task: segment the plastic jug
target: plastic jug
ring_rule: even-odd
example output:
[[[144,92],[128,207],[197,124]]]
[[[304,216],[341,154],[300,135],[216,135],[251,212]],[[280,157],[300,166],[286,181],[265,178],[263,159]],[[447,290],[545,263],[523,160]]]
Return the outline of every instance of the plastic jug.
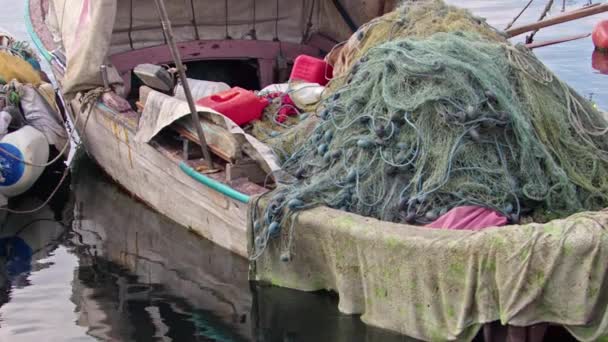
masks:
[[[333,68],[327,63],[324,60],[306,55],[300,55],[295,59],[290,78],[290,80],[297,80],[320,84],[321,85],[326,85],[333,76]]]
[[[238,87],[234,87],[230,89],[207,97],[199,99],[196,103],[201,106],[209,107],[228,117],[238,125],[243,125],[260,118],[264,109],[268,104],[268,99],[258,97],[252,92]]]

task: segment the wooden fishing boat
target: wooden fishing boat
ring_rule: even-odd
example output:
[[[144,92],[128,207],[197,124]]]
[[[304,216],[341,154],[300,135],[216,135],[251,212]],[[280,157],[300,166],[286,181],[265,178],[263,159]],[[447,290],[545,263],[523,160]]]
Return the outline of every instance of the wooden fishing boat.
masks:
[[[482,327],[487,340],[500,340],[500,336],[519,341],[541,341],[551,325],[563,326],[579,339],[594,340],[606,334],[606,264],[608,260],[608,239],[603,228],[608,224],[607,213],[586,213],[550,223],[512,226],[480,232],[433,230],[381,221],[324,207],[302,212],[295,221],[296,258],[287,263],[280,261],[280,249],[271,247],[253,264],[253,279],[305,291],[329,289],[339,292],[341,312],[362,314],[364,322],[426,340],[474,339]],[[141,91],[132,70],[141,63],[164,64],[172,60],[155,11],[148,1],[82,0],[76,2],[64,0],[28,0],[32,37],[52,67],[87,151],[114,180],[157,211],[211,241],[243,257],[248,257],[248,207],[251,197],[269,191],[263,184],[270,167],[253,161],[263,153],[241,151],[250,158],[237,159],[226,150],[235,135],[224,134],[234,128],[220,120],[212,110],[200,109],[205,133],[220,132],[209,145],[222,172],[211,174],[196,171],[204,163],[185,149],[189,142],[200,143],[193,131],[165,123],[146,139],[141,139],[142,124],[135,102],[146,111],[148,90]],[[277,81],[287,62],[300,54],[321,56],[354,31],[355,26],[391,9],[392,1],[296,2],[259,0],[251,2],[236,1],[214,2],[175,2],[169,1],[170,18],[175,26],[178,48],[193,78],[215,79],[211,71],[223,66],[230,70],[219,79],[235,85],[252,80],[259,88]],[[236,133],[255,149],[260,146],[240,131]]]
[[[138,128],[139,114],[134,109],[112,105],[127,102],[114,92],[108,92],[110,103],[98,102],[90,114],[81,112],[82,103],[78,100],[69,100],[66,106],[74,121],[87,122],[81,133],[87,151],[119,184],[158,211],[206,238],[242,256],[247,257],[246,217],[248,197],[267,190],[246,178],[237,177],[250,170],[219,159],[225,165],[222,172],[206,176],[195,171],[196,161],[183,159],[183,144],[145,143],[137,143],[135,138]],[[273,83],[277,58],[292,60],[300,54],[319,55],[329,50],[335,42],[319,35],[309,34],[305,44],[298,43],[303,38],[299,28],[308,24],[305,20],[296,27],[285,19],[267,14],[268,10],[276,7],[266,0],[264,17],[260,17],[258,40],[216,39],[220,37],[225,38],[224,31],[208,33],[194,25],[186,34],[191,39],[178,45],[183,59],[193,71],[198,61],[203,67],[206,60],[213,67],[216,60],[237,60],[230,66],[246,70],[251,61],[257,66],[245,76],[254,78],[256,87]],[[171,63],[171,56],[163,40],[155,8],[149,9],[147,3],[134,4],[136,9],[122,8],[128,4],[110,4],[120,8],[107,10],[104,6],[84,1],[80,11],[71,11],[75,18],[82,17],[92,21],[91,14],[108,15],[107,28],[71,27],[78,39],[97,30],[114,32],[115,39],[128,39],[121,43],[120,52],[112,53],[108,56],[113,66],[107,69],[122,77],[110,81],[123,83],[129,100],[139,97],[138,89],[129,89],[134,77],[131,71],[141,63]],[[27,9],[31,24],[32,39],[41,50],[41,54],[48,60],[64,95],[72,89],[83,89],[89,87],[88,82],[103,84],[98,64],[88,74],[72,75],[75,70],[78,74],[96,63],[104,64],[109,41],[78,41],[80,51],[91,49],[101,52],[97,62],[89,59],[77,68],[70,66],[76,59],[69,45],[57,45],[47,23],[53,8],[53,1],[30,1]],[[310,4],[281,9],[291,18],[311,9]],[[138,20],[154,23],[152,27],[146,24],[136,25],[122,15],[130,11],[133,19],[138,12],[143,14]],[[144,33],[157,43],[136,42],[135,36]],[[191,24],[190,18],[173,22],[180,29]],[[349,29],[343,25],[331,28],[346,37]],[[378,6],[372,6],[373,14],[360,20],[366,20],[384,10]],[[272,41],[275,36],[288,36],[286,40]],[[177,133],[190,139],[194,136],[183,131]],[[63,2],[55,2],[54,6],[63,7]],[[214,151],[222,154],[221,145]],[[195,11],[204,12],[202,6]],[[227,75],[242,79],[239,75]],[[113,19],[116,14],[116,26]]]

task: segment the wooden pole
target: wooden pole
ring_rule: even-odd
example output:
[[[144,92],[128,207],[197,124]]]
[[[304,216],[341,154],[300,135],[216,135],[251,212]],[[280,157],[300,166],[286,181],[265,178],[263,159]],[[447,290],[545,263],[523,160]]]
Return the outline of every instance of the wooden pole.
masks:
[[[554,2],[554,0],[549,0],[544,9],[541,15],[538,20],[538,22],[539,22],[545,19],[547,15],[553,6]],[[532,44],[534,39],[534,37],[538,32],[541,29],[535,29],[530,35],[526,37],[526,43],[528,44]]]
[[[519,13],[514,18],[507,26],[505,29],[506,30],[510,29],[514,24],[521,16],[530,6],[533,2],[535,0],[529,0],[529,1]]]
[[[591,32],[586,34],[566,37],[558,39],[546,41],[538,42],[527,44],[525,46],[530,49],[538,48],[557,44],[571,41],[586,38],[590,36],[591,36]]]
[[[512,28],[505,31],[505,32],[509,38],[531,31],[537,30],[542,28],[559,24],[593,15],[605,12],[608,12],[608,3],[598,5],[589,7],[570,12],[534,23]]]
[[[209,169],[213,169],[214,168],[210,152],[208,148],[203,130],[201,125],[200,120],[187,79],[184,66],[182,63],[181,57],[175,42],[171,24],[167,12],[165,5],[164,0],[155,0],[159,11],[161,22],[169,48],[179,74],[191,114],[192,123],[196,129],[201,148]]]
[[[355,23],[350,15],[346,9],[340,2],[339,0],[332,0],[334,6],[339,13],[341,17],[353,33],[357,31],[358,27]]]

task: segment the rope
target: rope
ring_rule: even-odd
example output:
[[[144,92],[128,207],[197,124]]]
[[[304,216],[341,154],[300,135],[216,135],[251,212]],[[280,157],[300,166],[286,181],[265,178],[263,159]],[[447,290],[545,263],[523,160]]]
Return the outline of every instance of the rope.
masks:
[[[314,12],[316,1],[317,0],[313,0],[311,6],[305,30],[303,33],[301,42],[303,43],[309,38],[311,30],[313,25],[312,20]]]
[[[0,207],[0,211],[6,211],[13,214],[31,214],[37,212],[45,207],[52,199],[57,192],[61,187],[68,175],[70,170],[68,165],[64,171],[60,180],[57,185],[51,193],[43,203],[39,206],[32,209],[26,210],[16,210],[4,207]]]
[[[53,164],[59,160],[67,150],[67,149],[71,144],[71,142],[74,138],[75,130],[71,130],[68,138],[65,145],[60,149],[60,152],[55,158],[48,162],[43,164],[37,164],[29,162],[24,160],[12,153],[8,151],[0,146],[0,151],[7,155],[13,159],[23,164],[35,167],[46,167]],[[80,116],[77,116],[73,126],[75,127],[77,126],[80,118]],[[92,93],[99,97],[103,93],[99,94],[94,90],[89,93]],[[88,115],[87,118],[88,121]]]
[[[552,7],[554,3],[554,0],[549,0],[542,13],[538,20],[538,21],[542,21],[548,14]],[[538,33],[540,29],[536,29],[538,30],[533,31],[530,35],[526,37],[526,42],[527,44],[531,44],[533,42],[534,36]]]
[[[37,164],[29,162],[24,160],[0,146],[0,151],[15,160],[26,165],[36,167],[46,167],[53,164],[62,158],[63,154],[67,151],[67,149],[71,144],[73,137],[75,131],[71,131],[66,143],[61,149],[56,157],[50,161],[46,163],[42,164]],[[75,121],[74,125],[77,125],[79,117],[77,117]]]
[[[530,6],[533,2],[535,0],[529,0],[529,1],[524,7],[513,19],[505,28],[504,31],[505,31],[512,27],[515,23],[521,16]],[[565,0],[564,1],[565,3]]]
[[[62,186],[69,173],[71,167],[75,159],[74,157],[66,167],[61,178],[55,188],[43,203],[37,207],[27,210],[16,210],[4,207],[0,207],[0,211],[5,211],[14,214],[29,214],[34,213],[44,208],[52,199]],[[87,112],[87,113],[83,127],[83,134],[78,145],[75,148],[79,148],[84,142],[86,134],[86,128],[90,116],[94,107],[94,103],[96,103],[104,92],[103,89],[99,88],[91,91],[84,95],[83,100],[83,107]],[[61,152],[58,156],[62,156]]]

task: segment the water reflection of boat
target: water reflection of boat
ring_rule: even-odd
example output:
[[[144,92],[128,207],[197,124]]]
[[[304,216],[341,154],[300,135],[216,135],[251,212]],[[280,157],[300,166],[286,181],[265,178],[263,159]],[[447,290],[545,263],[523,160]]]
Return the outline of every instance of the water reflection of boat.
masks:
[[[73,299],[80,309],[80,324],[88,326],[90,334],[102,339],[122,339],[136,331],[141,336],[171,336],[176,341],[188,341],[196,334],[222,341],[254,340],[269,341],[291,337],[301,340],[326,340],[403,341],[403,337],[364,325],[358,317],[340,314],[336,308],[336,299],[326,294],[306,293],[259,285],[251,289],[248,280],[248,264],[246,260],[192,233],[133,199],[106,179],[95,166],[85,160],[75,177],[74,193],[76,201],[74,231],[74,242],[81,262],[75,281]]]
[[[94,320],[106,327],[107,323],[92,317],[122,317],[108,325],[121,326],[130,306],[139,301],[154,301],[153,288],[162,285],[163,296],[186,298],[189,304],[181,307],[175,303],[170,309],[157,307],[152,302],[147,309],[150,323],[171,320],[164,315],[169,312],[173,315],[187,314],[202,324],[206,320],[228,332],[226,336],[233,340],[250,339],[249,315],[251,302],[247,277],[248,265],[244,259],[235,257],[229,252],[205,240],[200,239],[168,219],[153,212],[142,204],[133,200],[115,186],[111,186],[91,165],[84,166],[87,170],[79,173],[75,190],[76,203],[74,231],[77,237],[75,241],[83,250],[79,275],[80,299],[86,308],[86,321],[95,328]],[[93,313],[101,309],[94,299],[95,278],[90,272],[101,274],[112,274],[117,288],[117,309],[112,313]],[[196,314],[194,308],[204,308],[208,315]],[[190,327],[190,333],[195,333],[196,323]],[[130,280],[125,270],[137,277]],[[174,329],[168,321],[166,329]],[[122,266],[122,271],[112,264]],[[101,331],[108,329],[94,328]],[[168,335],[176,332],[171,330]]]

